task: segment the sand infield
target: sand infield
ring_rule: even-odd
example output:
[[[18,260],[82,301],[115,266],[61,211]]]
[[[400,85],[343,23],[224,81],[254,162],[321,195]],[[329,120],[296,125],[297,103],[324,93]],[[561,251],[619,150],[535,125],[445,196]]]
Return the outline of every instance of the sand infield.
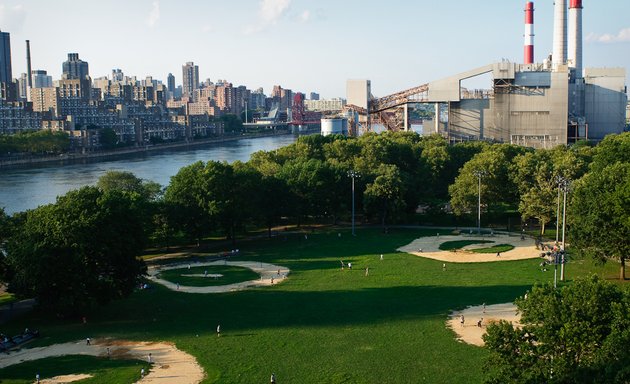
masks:
[[[409,253],[417,256],[424,257],[446,262],[459,263],[504,261],[530,259],[539,257],[541,251],[537,250],[534,239],[526,237],[522,240],[519,236],[512,236],[504,234],[496,234],[492,236],[460,235],[437,235],[435,236],[423,237],[415,240],[408,244],[399,248],[398,251]],[[440,244],[451,241],[460,241],[463,240],[477,240],[492,241],[495,243],[476,244],[464,247],[463,249],[455,251],[444,251],[439,249]],[[498,258],[496,253],[488,254],[474,253],[469,250],[476,248],[484,248],[499,244],[511,244],[515,249],[506,252],[502,252]]]
[[[87,345],[85,340],[52,345],[47,347],[27,348],[21,349],[4,356],[0,360],[0,369],[5,367],[27,361],[31,361],[49,357],[69,355],[83,355],[107,357],[107,348],[109,348],[111,358],[128,358],[148,361],[149,352],[151,354],[152,366],[143,379],[140,378],[140,367],[138,373],[138,383],[143,384],[149,383],[164,384],[196,384],[201,382],[206,374],[193,356],[176,348],[174,344],[163,342],[140,342],[104,339],[92,339],[91,345]],[[44,383],[66,383],[82,379],[86,376],[79,373],[75,375],[70,375],[53,378],[42,378]]]

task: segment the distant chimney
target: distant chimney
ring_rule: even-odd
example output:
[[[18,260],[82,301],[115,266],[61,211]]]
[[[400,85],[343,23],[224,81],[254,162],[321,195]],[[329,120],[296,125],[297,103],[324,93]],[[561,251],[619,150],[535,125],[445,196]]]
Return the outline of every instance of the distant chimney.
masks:
[[[570,67],[575,69],[576,78],[582,78],[583,60],[582,23],[582,0],[570,0],[569,17],[568,62]]]
[[[553,50],[553,67],[554,71],[558,66],[566,64],[567,60],[567,4],[566,0],[555,0],[554,15],[554,27]]]
[[[31,94],[32,84],[32,75],[31,62],[30,45],[30,41],[26,39],[26,49],[27,71],[27,100],[31,102],[30,92]]]
[[[530,1],[526,2],[525,15],[525,23],[524,46],[524,64],[530,64],[534,63],[534,3]]]

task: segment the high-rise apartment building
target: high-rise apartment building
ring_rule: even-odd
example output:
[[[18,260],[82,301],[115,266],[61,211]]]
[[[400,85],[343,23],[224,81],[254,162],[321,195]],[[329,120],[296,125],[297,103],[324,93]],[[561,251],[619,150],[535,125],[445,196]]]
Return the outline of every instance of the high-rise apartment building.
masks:
[[[52,76],[47,75],[47,70],[33,70],[32,73],[32,88],[42,88],[53,87],[53,83]]]
[[[13,81],[12,72],[11,61],[11,57],[10,34],[7,32],[0,32],[0,83],[10,83]]]
[[[182,73],[183,95],[181,96],[188,97],[193,97],[195,88],[196,90],[199,86],[199,68],[192,62],[187,62],[182,68]]]
[[[79,53],[68,53],[68,60],[62,63],[62,79],[70,80],[71,79],[79,79],[84,80],[89,78],[89,69],[88,62],[79,59]]]
[[[174,93],[175,89],[176,89],[175,84],[175,78],[173,74],[171,73],[169,73],[167,77],[167,87],[169,92]]]

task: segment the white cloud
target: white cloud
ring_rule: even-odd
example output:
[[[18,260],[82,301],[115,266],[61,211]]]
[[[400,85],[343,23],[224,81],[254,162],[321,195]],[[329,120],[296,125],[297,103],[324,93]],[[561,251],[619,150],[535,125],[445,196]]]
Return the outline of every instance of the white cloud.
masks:
[[[591,33],[586,36],[586,41],[590,42],[603,43],[611,43],[626,42],[630,42],[630,28],[626,28],[620,30],[616,35],[612,34],[601,34]]]
[[[258,16],[258,20],[256,24],[247,26],[242,32],[247,35],[259,32],[277,23],[286,13],[290,7],[292,0],[261,0],[259,5]]]
[[[308,22],[311,18],[311,14],[309,10],[306,10],[302,12],[299,17],[300,21],[304,23]]]
[[[0,25],[1,29],[5,32],[16,32],[22,30],[26,17],[26,12],[22,5],[17,5],[10,7],[5,6],[4,4],[0,4]]]
[[[156,25],[160,18],[160,6],[158,1],[154,1],[152,4],[152,7],[146,22],[149,27],[153,27]]]
[[[208,24],[206,24],[201,27],[201,31],[204,33],[208,33],[215,32],[216,29],[212,25]]]
[[[277,20],[287,11],[290,5],[291,0],[262,0],[260,6],[259,14],[263,22],[270,25],[276,24]]]

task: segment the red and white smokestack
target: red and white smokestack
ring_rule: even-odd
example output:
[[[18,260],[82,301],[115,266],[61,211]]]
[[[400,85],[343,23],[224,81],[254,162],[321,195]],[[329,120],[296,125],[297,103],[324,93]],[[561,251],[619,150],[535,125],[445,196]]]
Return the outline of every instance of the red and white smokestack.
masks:
[[[534,3],[530,1],[526,2],[525,15],[525,23],[524,46],[524,64],[534,64]]]
[[[569,29],[568,52],[568,62],[570,67],[575,69],[576,78],[582,78],[583,60],[582,58],[583,54],[582,31],[582,0],[571,0],[569,10]]]
[[[567,4],[566,0],[555,0],[554,9],[554,31],[552,61],[554,71],[561,65],[566,64],[567,60]]]

